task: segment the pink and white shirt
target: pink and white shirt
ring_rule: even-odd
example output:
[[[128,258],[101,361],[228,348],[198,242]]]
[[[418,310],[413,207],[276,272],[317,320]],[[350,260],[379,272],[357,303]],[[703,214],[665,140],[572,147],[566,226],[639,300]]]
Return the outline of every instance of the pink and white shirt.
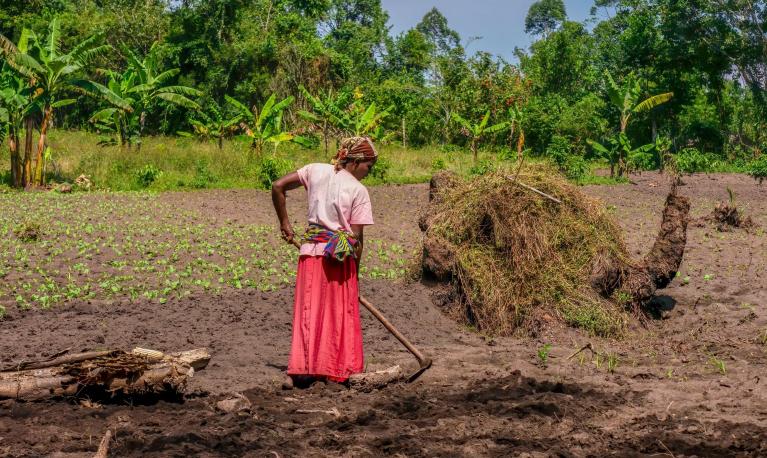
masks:
[[[350,173],[344,169],[336,171],[332,164],[314,163],[303,167],[297,171],[301,184],[307,189],[308,205],[308,223],[317,224],[333,231],[344,230],[351,233],[351,225],[374,225],[370,199],[367,189]],[[314,243],[305,243],[301,246],[300,255],[323,256],[324,244]]]

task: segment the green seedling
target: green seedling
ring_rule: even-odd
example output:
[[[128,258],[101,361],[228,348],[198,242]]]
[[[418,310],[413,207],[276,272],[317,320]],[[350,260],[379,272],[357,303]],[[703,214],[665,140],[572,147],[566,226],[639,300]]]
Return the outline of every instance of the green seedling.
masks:
[[[550,344],[545,344],[537,350],[537,354],[540,364],[544,367],[546,367],[548,359],[551,349],[552,348]]]
[[[619,363],[619,359],[617,354],[615,353],[611,353],[607,355],[607,371],[611,373],[615,373],[614,372],[617,367]]]
[[[710,364],[722,375],[726,375],[726,368],[725,363],[724,361],[720,359],[715,357],[711,357],[709,361],[709,365]]]

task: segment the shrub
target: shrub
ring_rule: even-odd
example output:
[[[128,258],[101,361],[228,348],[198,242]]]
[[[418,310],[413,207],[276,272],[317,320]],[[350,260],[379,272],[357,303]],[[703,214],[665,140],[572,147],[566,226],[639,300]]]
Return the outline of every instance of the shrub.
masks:
[[[208,165],[205,161],[201,160],[196,162],[195,171],[195,175],[193,180],[191,186],[196,189],[200,189],[207,188],[209,185],[217,180],[217,177],[209,170]]]
[[[136,171],[135,175],[136,181],[140,187],[145,188],[149,186],[159,178],[163,173],[160,169],[155,166],[151,164],[149,164]]]
[[[767,154],[761,154],[758,158],[749,163],[746,168],[747,169],[747,173],[755,179],[761,184],[767,177]]]
[[[271,189],[272,183],[290,171],[292,167],[291,162],[281,158],[271,155],[262,158],[258,166],[257,177],[260,185],[265,189]]]
[[[391,162],[387,159],[380,156],[377,160],[370,173],[370,177],[378,179],[384,182],[391,168]]]
[[[644,171],[653,170],[658,167],[656,156],[652,152],[639,150],[630,155],[627,159],[628,161],[628,169],[634,171]]]
[[[480,160],[470,168],[469,173],[472,175],[484,175],[494,170],[494,167],[491,161],[484,159]]]
[[[588,164],[584,157],[577,153],[574,149],[568,138],[561,136],[555,135],[552,140],[547,149],[548,154],[561,172],[566,175],[568,179],[575,180],[580,179],[588,173],[589,169]]]
[[[696,148],[685,148],[674,156],[674,161],[676,169],[681,173],[686,173],[690,174],[709,171],[715,160],[712,156],[701,152]]]
[[[432,171],[437,172],[435,171],[443,170],[446,168],[446,164],[443,158],[439,157],[436,157],[432,162],[431,167]]]
[[[563,168],[559,168],[566,176],[569,180],[578,180],[589,174],[589,165],[585,158],[579,155],[571,155],[566,160]]]

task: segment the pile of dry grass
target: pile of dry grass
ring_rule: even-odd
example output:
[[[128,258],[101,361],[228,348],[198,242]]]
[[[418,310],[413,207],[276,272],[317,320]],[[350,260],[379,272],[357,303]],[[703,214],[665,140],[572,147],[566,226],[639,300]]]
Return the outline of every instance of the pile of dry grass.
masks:
[[[608,215],[602,203],[585,195],[554,171],[544,166],[531,166],[523,170],[516,179],[501,173],[490,174],[465,181],[444,173],[434,177],[429,208],[421,220],[421,228],[425,233],[422,265],[425,274],[453,286],[446,302],[451,314],[482,330],[507,335],[519,330],[535,333],[542,323],[557,318],[600,335],[616,335],[622,331],[629,316],[627,309],[641,314],[641,305],[655,290],[657,275],[646,263],[632,261],[628,255],[619,228]],[[666,275],[678,267],[682,253],[669,264],[655,270]],[[556,202],[517,183],[532,187],[562,202]],[[680,215],[686,235],[686,210]],[[678,236],[678,224],[670,229]]]

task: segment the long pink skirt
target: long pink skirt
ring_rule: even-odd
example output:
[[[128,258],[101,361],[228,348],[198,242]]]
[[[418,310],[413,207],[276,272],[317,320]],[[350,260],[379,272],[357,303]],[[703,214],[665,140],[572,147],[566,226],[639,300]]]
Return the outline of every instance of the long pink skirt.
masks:
[[[341,382],[347,380],[351,374],[362,372],[364,368],[362,338],[359,310],[358,283],[356,272],[356,261],[350,256],[343,262],[321,256],[304,256],[299,257],[295,295],[292,341],[287,374],[292,375],[303,375],[324,376],[331,380]]]

